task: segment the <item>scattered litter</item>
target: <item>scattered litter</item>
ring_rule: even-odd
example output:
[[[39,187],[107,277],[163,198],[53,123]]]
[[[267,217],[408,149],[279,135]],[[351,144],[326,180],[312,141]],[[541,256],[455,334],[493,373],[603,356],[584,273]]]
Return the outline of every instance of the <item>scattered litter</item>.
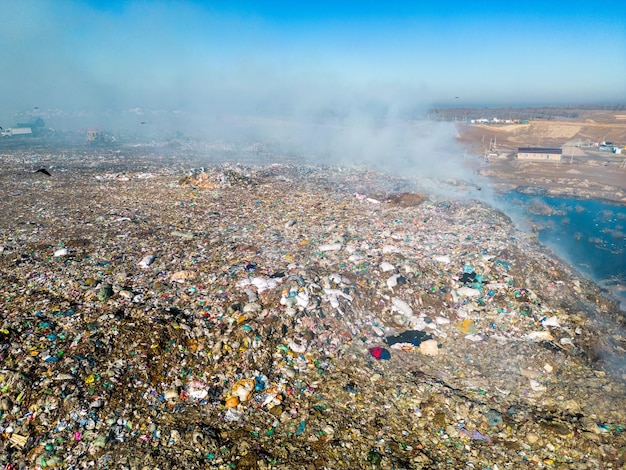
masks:
[[[8,216],[0,220],[0,306],[0,465],[9,468],[316,468],[523,468],[528,467],[601,468],[623,464],[620,449],[626,448],[626,411],[621,362],[607,359],[625,349],[615,305],[596,287],[544,250],[532,235],[518,231],[505,215],[476,201],[436,200],[417,192],[412,182],[360,168],[308,166],[291,162],[255,166],[225,163],[191,170],[180,170],[195,155],[215,151],[173,146],[178,154],[167,165],[159,150],[142,159],[146,149],[89,150],[90,170],[64,171],[62,158],[55,168],[55,185],[46,186],[41,198],[31,196],[35,182],[14,177],[23,165],[20,153],[2,156],[5,168],[0,205]],[[256,160],[264,152],[256,147],[252,153]]]
[[[414,346],[420,346],[421,343],[432,338],[432,335],[426,333],[422,331],[408,330],[400,334],[394,336],[390,336],[385,338],[385,342],[390,346],[397,344],[410,344]]]

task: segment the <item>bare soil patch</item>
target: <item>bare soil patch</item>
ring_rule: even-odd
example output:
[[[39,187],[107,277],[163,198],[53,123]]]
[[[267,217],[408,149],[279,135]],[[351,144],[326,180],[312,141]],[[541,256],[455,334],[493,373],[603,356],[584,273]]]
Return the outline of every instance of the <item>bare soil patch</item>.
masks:
[[[617,154],[583,146],[587,142],[598,142],[609,141],[621,145],[626,145],[626,115],[606,112],[600,112],[586,115],[579,119],[532,121],[526,124],[491,125],[487,124],[470,125],[457,124],[458,140],[479,157],[475,163],[477,173],[488,176],[503,188],[519,186],[536,186],[544,188],[550,193],[557,195],[565,194],[613,200],[626,203],[626,154]],[[516,155],[518,147],[557,147],[563,149],[563,158],[559,164],[539,162],[522,162],[517,160]]]

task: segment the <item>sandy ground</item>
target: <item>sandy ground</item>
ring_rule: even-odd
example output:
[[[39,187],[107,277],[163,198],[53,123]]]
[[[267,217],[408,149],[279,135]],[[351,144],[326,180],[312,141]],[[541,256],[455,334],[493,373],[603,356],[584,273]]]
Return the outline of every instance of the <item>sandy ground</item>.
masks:
[[[587,141],[610,141],[618,143],[626,143],[626,121],[619,115],[602,114],[596,119],[584,119],[577,121],[539,121],[526,124],[498,125],[457,125],[459,141],[477,157],[471,162],[477,173],[491,178],[499,188],[504,190],[522,186],[534,186],[545,188],[549,194],[606,199],[626,203],[626,155],[581,147]],[[520,162],[516,157],[517,148],[522,146],[535,147],[563,147],[563,158],[559,164],[538,162]]]

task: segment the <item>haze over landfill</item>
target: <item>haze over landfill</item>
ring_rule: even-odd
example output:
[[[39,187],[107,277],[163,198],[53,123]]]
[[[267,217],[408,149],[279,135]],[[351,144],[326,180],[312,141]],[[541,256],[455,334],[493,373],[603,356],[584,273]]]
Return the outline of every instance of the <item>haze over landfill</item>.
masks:
[[[62,1],[2,0],[3,25],[0,31],[0,58],[4,66],[0,77],[1,117],[4,123],[18,113],[40,112],[51,127],[92,126],[140,126],[140,121],[185,130],[189,127],[211,133],[232,131],[229,119],[236,117],[271,117],[292,120],[338,116],[347,119],[394,119],[419,116],[436,106],[511,106],[623,102],[626,97],[626,19],[621,2],[439,2],[427,5],[408,2],[270,2]]]
[[[323,161],[370,163],[397,172],[438,176],[469,177],[455,162],[462,151],[454,141],[454,128],[423,123],[416,132],[413,121],[427,117],[437,121],[433,108],[449,106],[612,103],[626,100],[626,20],[618,2],[487,3],[441,2],[432,5],[393,3],[336,2],[325,4],[282,2],[255,2],[29,1],[4,1],[0,38],[3,72],[0,76],[0,126],[42,117],[48,127],[61,130],[97,127],[117,132],[123,129],[151,139],[180,134],[199,138],[272,142],[283,151]],[[437,151],[436,166],[429,156]]]
[[[6,470],[104,468],[135,470],[186,468],[285,470],[301,469],[622,468],[626,467],[626,316],[616,293],[626,293],[626,204],[626,20],[621,3],[386,2],[0,1],[0,467]]]

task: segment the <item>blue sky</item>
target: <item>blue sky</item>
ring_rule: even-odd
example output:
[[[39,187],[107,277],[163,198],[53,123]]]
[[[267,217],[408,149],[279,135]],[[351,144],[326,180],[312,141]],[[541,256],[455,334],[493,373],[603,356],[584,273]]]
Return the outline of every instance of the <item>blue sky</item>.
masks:
[[[487,1],[396,2],[340,1],[305,2],[295,1],[130,1],[0,0],[3,19],[0,28],[0,104],[3,113],[20,112],[34,107],[84,113],[138,109],[151,109],[238,114],[288,115],[330,109],[384,109],[388,114],[433,106],[507,106],[626,102],[626,9],[620,1],[491,2]]]

